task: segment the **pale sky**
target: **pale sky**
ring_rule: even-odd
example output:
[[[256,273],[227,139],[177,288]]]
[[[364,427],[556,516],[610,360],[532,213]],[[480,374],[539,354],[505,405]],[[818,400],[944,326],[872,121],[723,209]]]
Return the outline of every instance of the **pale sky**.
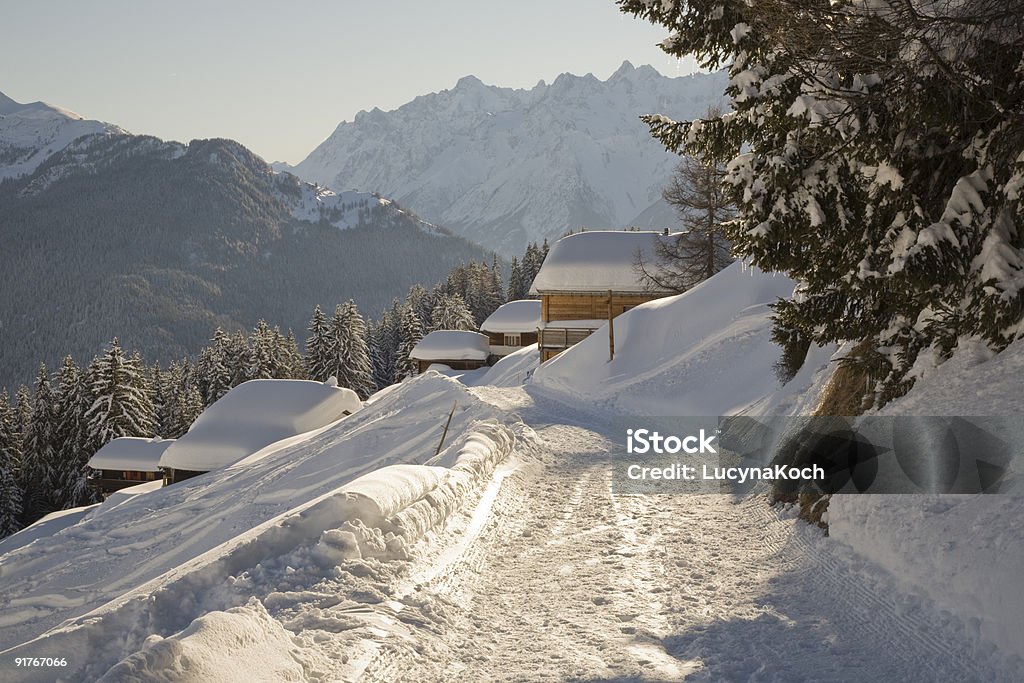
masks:
[[[394,109],[418,95],[452,87],[460,77],[473,73],[485,83],[509,87],[532,87],[540,78],[550,82],[563,71],[606,78],[624,61],[651,65],[668,76],[684,75],[695,70],[692,62],[679,63],[655,47],[667,32],[620,12],[612,0],[514,0],[510,2],[451,0],[390,2],[221,0],[159,2],[135,0],[4,2],[0,12],[0,91],[21,103],[41,100],[144,134],[183,141],[206,137],[229,137],[242,142],[269,161],[299,162],[343,120],[351,120],[358,111],[371,108]]]

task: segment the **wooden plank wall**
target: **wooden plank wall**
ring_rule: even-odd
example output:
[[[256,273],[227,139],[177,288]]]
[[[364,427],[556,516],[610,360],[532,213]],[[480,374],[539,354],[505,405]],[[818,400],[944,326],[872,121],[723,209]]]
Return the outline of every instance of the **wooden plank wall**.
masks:
[[[595,294],[555,294],[542,296],[542,321],[564,320],[605,319],[608,314],[607,293]],[[628,308],[659,298],[664,295],[650,294],[614,294],[612,298],[612,317],[618,316]]]

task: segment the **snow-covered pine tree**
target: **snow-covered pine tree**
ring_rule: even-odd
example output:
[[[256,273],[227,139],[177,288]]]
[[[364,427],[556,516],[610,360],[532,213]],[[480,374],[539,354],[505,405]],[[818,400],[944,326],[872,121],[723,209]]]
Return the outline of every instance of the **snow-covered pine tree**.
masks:
[[[32,406],[32,396],[31,391],[28,386],[22,384],[18,388],[15,394],[15,413],[19,443],[19,451],[24,453],[24,442],[28,429],[31,418]]]
[[[219,326],[215,331],[210,345],[203,348],[199,354],[197,364],[197,388],[201,395],[205,407],[211,405],[231,389],[232,374],[227,365],[226,358],[227,349],[230,342],[229,336]]]
[[[23,523],[28,524],[50,512],[59,508],[57,492],[60,475],[58,456],[56,428],[57,424],[56,401],[45,365],[41,365],[36,382],[31,414],[24,436],[22,456],[21,485],[23,492]]]
[[[510,274],[507,292],[507,300],[510,301],[525,299],[528,295],[529,285],[525,282],[521,268],[517,257],[513,257],[510,268]]]
[[[282,338],[279,348],[279,360],[283,377],[287,379],[307,379],[308,377],[305,369],[304,360],[299,350],[297,341],[293,330],[289,328],[288,333]]]
[[[401,304],[395,299],[391,306],[371,328],[370,352],[375,384],[378,390],[395,383],[395,367],[399,340],[398,327],[401,316]]]
[[[160,425],[160,436],[167,438],[178,438],[184,434],[202,411],[204,405],[197,386],[192,380],[193,372],[187,358],[179,361],[173,361],[163,375],[163,393],[165,397],[165,408]]]
[[[306,369],[310,379],[322,382],[327,380],[330,375],[330,365],[333,352],[331,338],[328,331],[328,323],[319,305],[316,305],[308,328],[309,336],[306,343],[306,355],[305,359]]]
[[[407,378],[415,376],[418,372],[418,362],[411,358],[412,350],[422,338],[423,332],[418,316],[411,306],[406,305],[402,308],[400,322],[398,331],[399,335],[399,341],[397,349],[395,367],[395,381],[400,382]]]
[[[431,314],[436,302],[436,291],[430,292],[420,284],[415,284],[410,287],[406,300],[409,305],[413,307],[419,318],[424,330],[430,326]]]
[[[248,375],[252,352],[244,333],[240,329],[226,339],[224,351],[224,362],[231,376],[230,389],[252,378]]]
[[[18,471],[21,458],[20,449],[20,438],[18,432],[16,412],[10,404],[8,392],[4,389],[0,394],[0,539],[13,534],[21,528],[22,504],[22,491],[18,479]]]
[[[145,380],[143,369],[133,360],[124,356],[118,340],[114,338],[105,354],[96,358],[90,366],[88,379],[92,403],[86,414],[88,437],[91,443],[98,448],[115,438],[126,436],[155,437],[156,425],[155,413]]]
[[[55,428],[58,465],[58,480],[56,488],[57,504],[61,509],[83,505],[95,502],[95,496],[87,482],[87,461],[95,453],[88,440],[85,417],[91,402],[84,374],[71,357],[66,356],[57,377],[56,424]]]
[[[438,298],[431,316],[431,323],[430,330],[477,330],[477,324],[473,314],[458,293],[442,294]]]
[[[997,350],[1024,334],[1024,201],[1024,117],[1020,116],[1024,46],[1018,6],[1009,0],[922,5],[904,0],[812,4],[797,0],[698,0],[684,3],[619,0],[620,8],[670,30],[661,47],[673,56],[694,55],[705,69],[729,66],[732,111],[727,117],[683,123],[656,114],[645,118],[655,136],[670,149],[708,160],[728,159],[726,183],[740,214],[728,230],[735,251],[764,269],[786,272],[800,283],[795,297],[776,306],[777,339],[797,344],[850,340],[863,341],[857,362],[877,383],[872,393],[879,404],[907,390],[912,381],[908,374],[919,353],[930,347],[940,358],[947,356],[962,335],[977,335]]]
[[[330,374],[337,378],[339,386],[351,389],[364,399],[374,392],[374,386],[369,351],[366,341],[366,325],[354,301],[350,299],[343,304],[338,305],[330,324],[329,331],[334,355],[331,361]]]
[[[248,379],[269,379],[274,377],[276,365],[276,342],[273,332],[266,322],[260,319],[250,335],[249,344],[250,353],[245,374]]]
[[[480,320],[480,324],[485,319],[499,307],[506,302],[505,292],[502,283],[502,272],[495,253],[492,257],[492,263],[488,273],[487,288],[486,299],[487,297],[487,314]]]

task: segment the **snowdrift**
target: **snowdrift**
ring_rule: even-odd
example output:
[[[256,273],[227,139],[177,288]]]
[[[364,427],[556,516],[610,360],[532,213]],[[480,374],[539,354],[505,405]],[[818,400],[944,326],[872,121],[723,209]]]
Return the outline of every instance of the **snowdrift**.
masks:
[[[1018,479],[1018,488],[1012,493],[989,495],[918,495],[834,496],[829,504],[830,536],[851,546],[856,552],[889,570],[914,592],[926,596],[948,612],[965,639],[982,647],[985,640],[998,646],[1004,653],[1024,659],[1024,594],[1021,590],[1020,569],[1024,564],[1024,498]],[[1019,340],[995,357],[982,345],[965,341],[949,361],[928,369],[907,395],[889,404],[880,413],[889,415],[962,416],[1015,416],[1018,433],[999,435],[1015,443],[1024,443],[1024,393],[1021,389],[1024,372],[1024,340]]]
[[[543,390],[624,414],[671,415],[730,415],[741,411],[780,388],[772,368],[782,352],[770,339],[770,302],[791,296],[795,283],[782,275],[767,274],[738,262],[684,294],[648,302],[614,319],[616,352],[614,361],[608,362],[608,333],[604,326],[585,340],[545,363],[533,374],[533,384]]]
[[[536,343],[524,347],[500,359],[492,366],[464,373],[458,379],[469,386],[488,386],[505,387],[518,386],[526,383],[539,364],[539,351]]]
[[[348,561],[370,559],[384,561],[409,558],[412,545],[466,503],[467,494],[482,487],[498,463],[508,456],[515,440],[510,429],[490,420],[471,424],[465,436],[435,459],[436,465],[394,465],[380,468],[280,515],[120,597],[109,604],[10,651],[13,657],[17,653],[62,651],[77,667],[66,672],[74,679],[93,680],[106,672],[112,681],[130,673],[181,670],[180,664],[193,654],[201,657],[199,668],[224,666],[217,661],[216,645],[235,639],[260,647],[286,633],[277,623],[268,619],[262,605],[251,601],[245,608],[218,611],[217,604],[242,598],[223,594],[224,579],[261,567],[304,567],[326,572]],[[247,593],[271,594],[277,585],[271,580],[265,585],[246,585]],[[102,653],[89,648],[95,642],[109,643]],[[25,680],[46,680],[30,672]],[[266,647],[266,652],[288,651],[279,647]],[[113,647],[114,642],[124,643],[124,650]],[[246,680],[233,673],[229,680]],[[246,612],[251,618],[231,617]],[[195,674],[194,664],[189,663],[189,674]],[[173,637],[156,641],[153,635]],[[281,664],[280,658],[266,665]]]
[[[160,459],[159,466],[184,470],[209,471],[229,465],[275,442],[323,427],[359,409],[362,405],[354,391],[325,383],[303,380],[251,380],[233,388],[199,416],[187,433],[167,448]]]
[[[257,459],[223,470],[219,477],[200,477],[130,498],[100,514],[87,515],[76,523],[0,556],[0,649],[15,647],[22,652],[62,651],[91,667],[87,673],[65,672],[74,680],[95,680],[121,658],[140,649],[148,634],[167,636],[185,628],[202,613],[245,604],[230,588],[236,577],[256,566],[321,568],[345,556],[401,557],[423,532],[445,518],[490,465],[507,454],[513,440],[496,408],[475,398],[458,382],[430,373],[380,395],[370,407]],[[458,401],[449,432],[449,447],[438,458],[434,454],[453,401]],[[468,465],[478,459],[479,442],[491,453],[480,465]],[[88,643],[106,642],[102,657]],[[275,588],[261,585],[263,595]]]

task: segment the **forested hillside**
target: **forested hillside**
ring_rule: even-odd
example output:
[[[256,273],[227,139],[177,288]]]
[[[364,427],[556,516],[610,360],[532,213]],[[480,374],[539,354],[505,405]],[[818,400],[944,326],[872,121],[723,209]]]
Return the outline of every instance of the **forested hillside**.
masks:
[[[312,307],[351,298],[372,316],[415,283],[439,281],[458,263],[488,258],[481,248],[422,221],[388,201],[367,193],[329,194],[286,173],[276,175],[266,163],[239,144],[228,140],[203,140],[184,145],[141,136],[84,137],[49,159],[29,176],[0,183],[0,330],[0,386],[29,382],[41,361],[54,368],[68,352],[84,363],[116,335],[129,348],[145,349],[146,358],[167,360],[196,352],[214,328],[251,329],[260,317],[282,328],[304,329]]]

